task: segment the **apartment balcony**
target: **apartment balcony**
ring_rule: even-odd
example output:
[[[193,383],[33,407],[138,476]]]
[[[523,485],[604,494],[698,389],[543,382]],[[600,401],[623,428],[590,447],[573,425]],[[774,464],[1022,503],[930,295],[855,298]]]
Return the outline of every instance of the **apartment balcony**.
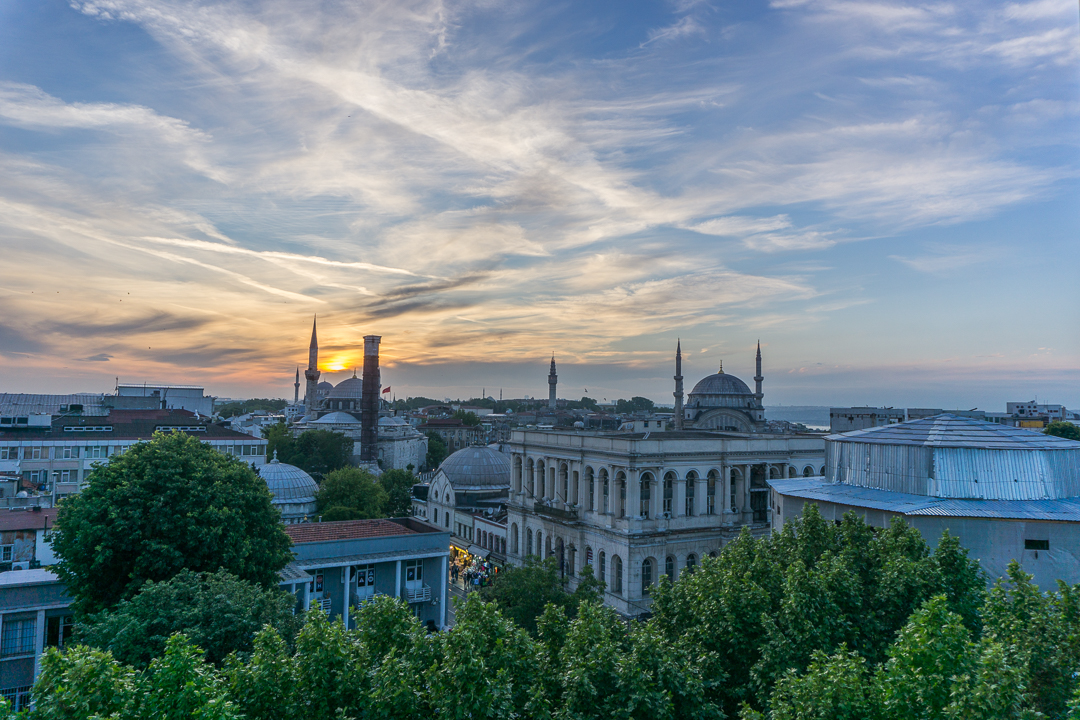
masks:
[[[405,593],[406,599],[408,604],[423,603],[431,602],[432,597],[432,592],[431,587],[427,585],[423,585],[421,588],[406,589]]]

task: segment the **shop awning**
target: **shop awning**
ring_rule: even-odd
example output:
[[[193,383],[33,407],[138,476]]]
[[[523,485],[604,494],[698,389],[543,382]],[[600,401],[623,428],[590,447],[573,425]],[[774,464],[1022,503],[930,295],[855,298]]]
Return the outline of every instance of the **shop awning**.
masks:
[[[479,546],[473,545],[469,545],[467,551],[472,555],[480,557],[486,559],[490,551]]]

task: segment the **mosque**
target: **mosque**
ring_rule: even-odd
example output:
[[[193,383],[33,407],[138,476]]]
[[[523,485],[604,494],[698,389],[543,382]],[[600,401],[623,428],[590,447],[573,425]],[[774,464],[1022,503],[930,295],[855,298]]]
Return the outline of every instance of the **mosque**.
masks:
[[[309,351],[308,366],[304,372],[306,387],[302,405],[300,401],[300,374],[298,368],[294,388],[293,416],[297,419],[292,428],[298,433],[311,429],[322,429],[340,433],[354,440],[354,458],[358,465],[368,467],[374,471],[393,469],[420,468],[427,455],[427,437],[399,418],[392,417],[381,401],[382,391],[378,352],[381,336],[368,335],[364,339],[364,365],[363,378],[355,374],[335,385],[322,380],[318,365],[317,321],[313,321]]]

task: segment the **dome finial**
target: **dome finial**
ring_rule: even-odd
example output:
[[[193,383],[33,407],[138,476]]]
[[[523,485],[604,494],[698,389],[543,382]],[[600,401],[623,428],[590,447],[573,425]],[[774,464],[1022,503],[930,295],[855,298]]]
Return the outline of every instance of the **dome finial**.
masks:
[[[724,373],[722,365],[722,360],[720,360],[718,374],[722,374]]]
[[[272,457],[271,463],[279,463],[278,457],[278,453],[277,449],[275,449],[273,455],[273,459]]]

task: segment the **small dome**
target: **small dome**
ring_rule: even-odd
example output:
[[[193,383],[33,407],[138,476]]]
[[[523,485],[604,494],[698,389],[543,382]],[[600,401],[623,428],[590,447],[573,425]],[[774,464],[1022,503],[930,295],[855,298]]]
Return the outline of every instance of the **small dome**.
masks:
[[[350,414],[340,411],[336,411],[327,414],[313,421],[318,424],[358,424],[361,422]]]
[[[456,490],[508,488],[510,484],[511,466],[509,457],[501,452],[482,446],[475,446],[462,449],[448,456],[438,468],[445,475]]]
[[[407,424],[403,418],[397,417],[381,417],[378,421],[378,426],[402,426]]]
[[[297,467],[287,464],[281,463],[277,460],[275,451],[274,459],[259,468],[259,474],[265,482],[274,496],[273,501],[274,505],[287,504],[314,503],[318,486],[309,474]]]
[[[715,395],[753,395],[753,393],[745,383],[734,375],[719,372],[704,378],[698,382],[690,393],[690,396]]]
[[[345,380],[336,385],[328,394],[327,398],[362,398],[362,392],[363,381],[354,374],[352,377]]]
[[[320,392],[324,393],[328,392],[334,388],[333,384],[327,381],[323,381],[318,383],[316,387]]]

